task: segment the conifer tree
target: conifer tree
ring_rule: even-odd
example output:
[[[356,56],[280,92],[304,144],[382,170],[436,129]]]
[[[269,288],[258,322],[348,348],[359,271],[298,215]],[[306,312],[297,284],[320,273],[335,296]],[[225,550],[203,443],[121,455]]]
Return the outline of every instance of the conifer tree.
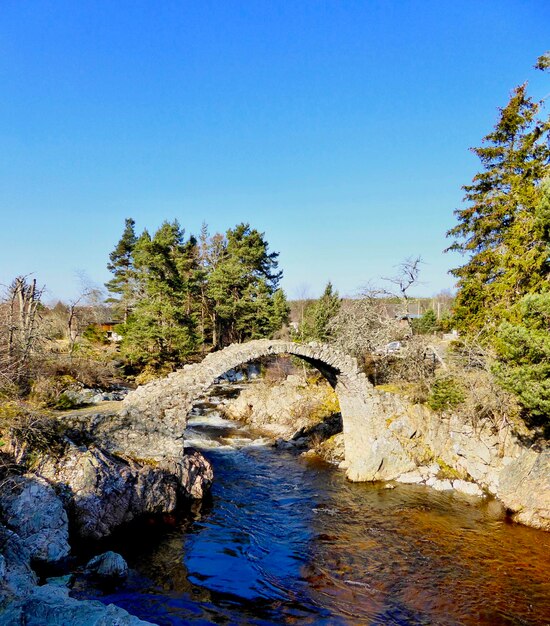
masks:
[[[139,366],[147,365],[155,369],[176,367],[182,365],[196,352],[198,345],[196,314],[197,293],[195,271],[198,265],[197,241],[192,237],[185,241],[184,234],[177,221],[163,223],[152,238],[146,230],[137,241],[134,249],[135,267],[143,294],[128,321],[122,329],[123,337],[122,352],[130,362]]]
[[[108,299],[107,302],[113,303],[116,315],[119,315],[125,323],[135,303],[137,286],[133,258],[133,253],[137,238],[135,232],[135,221],[131,218],[125,219],[125,227],[122,235],[114,250],[109,255],[110,262],[108,263],[107,267],[114,275],[112,279],[105,284],[110,293],[118,294],[118,298],[114,297]]]
[[[549,269],[548,256],[537,212],[541,197],[540,183],[548,170],[550,151],[548,144],[550,119],[542,120],[537,117],[541,109],[541,103],[536,103],[527,95],[525,83],[515,89],[508,104],[500,112],[500,117],[494,131],[484,138],[482,146],[472,149],[483,165],[483,170],[474,177],[472,184],[464,186],[466,207],[455,211],[459,223],[446,234],[456,239],[448,250],[457,250],[468,256],[467,263],[451,271],[458,279],[458,290],[455,306],[455,321],[464,330],[489,329],[498,325],[505,311],[524,294],[538,291],[548,285]]]
[[[307,307],[304,313],[304,318],[298,332],[300,339],[304,341],[328,341],[331,337],[330,321],[336,316],[340,309],[341,305],[341,300],[337,291],[334,291],[331,281],[329,281],[326,286],[322,296]]]
[[[133,293],[139,294],[132,306],[126,322],[118,328],[123,336],[121,350],[127,361],[138,368],[172,369],[195,357],[199,351],[222,347],[232,342],[271,336],[288,321],[289,307],[283,292],[278,287],[282,272],[278,271],[278,254],[270,251],[264,235],[246,224],[241,224],[221,235],[209,236],[207,226],[203,224],[199,241],[192,236],[186,238],[184,231],[177,222],[164,222],[151,238],[146,229],[137,240],[133,231],[133,221],[128,221],[124,235],[111,257],[111,266],[118,272],[112,286],[113,290],[120,289],[124,277],[131,271]]]
[[[223,242],[212,240],[217,247],[215,254],[215,263],[211,267],[208,277],[207,293],[211,303],[211,315],[213,331],[212,344],[216,347],[222,347],[233,342],[241,342],[253,337],[269,336],[274,331],[273,308],[273,296],[277,289],[282,273],[278,268],[278,253],[269,251],[269,247],[263,233],[251,228],[249,224],[239,224],[233,229],[229,229]]]
[[[495,345],[499,359],[493,366],[493,371],[500,385],[517,396],[520,403],[526,411],[530,422],[545,427],[547,437],[550,433],[550,291],[543,293],[525,295],[514,308],[513,322],[506,321],[501,324],[496,335]]]

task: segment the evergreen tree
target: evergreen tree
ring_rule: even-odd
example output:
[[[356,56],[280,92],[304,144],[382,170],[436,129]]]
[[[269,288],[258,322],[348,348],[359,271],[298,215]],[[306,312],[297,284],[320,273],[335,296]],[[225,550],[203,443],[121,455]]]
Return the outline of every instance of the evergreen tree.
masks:
[[[303,321],[300,325],[298,332],[299,338],[303,341],[327,341],[331,338],[330,321],[336,316],[340,309],[341,305],[341,300],[337,291],[334,291],[330,280],[326,286],[323,294],[319,299],[309,304],[304,312],[304,317]]]
[[[131,268],[132,288],[139,294],[125,323],[118,329],[123,337],[121,349],[127,361],[139,368],[167,369],[176,367],[195,356],[199,350],[222,347],[232,342],[271,336],[288,321],[289,307],[283,292],[277,287],[282,274],[278,269],[277,253],[270,252],[263,234],[243,223],[221,235],[209,236],[207,226],[203,225],[198,242],[193,236],[186,239],[178,221],[163,223],[152,238],[146,230],[136,241],[133,235],[133,222],[127,224],[127,230],[111,259],[112,266]],[[113,285],[116,290],[123,278],[121,273],[120,280]]]
[[[114,274],[112,279],[105,284],[110,293],[118,294],[118,298],[110,298],[106,301],[113,303],[115,314],[121,317],[126,323],[130,312],[136,301],[136,276],[133,261],[133,253],[137,240],[135,233],[135,221],[131,218],[125,219],[125,227],[122,235],[114,250],[109,255],[110,261],[106,267]]]
[[[215,248],[208,276],[207,295],[211,304],[210,312],[212,324],[212,343],[214,347],[222,347],[231,343],[269,335],[274,331],[273,297],[283,272],[278,269],[278,253],[270,252],[263,233],[250,228],[249,224],[239,224],[233,229],[228,230],[223,241],[212,239],[212,243]]]
[[[493,371],[500,385],[517,396],[520,403],[527,411],[532,421],[544,426],[548,432],[550,425],[550,292],[525,295],[514,308],[512,321],[506,321],[501,324],[497,332],[495,345],[499,360],[493,367]]]
[[[485,137],[482,146],[473,149],[483,165],[483,170],[474,177],[472,184],[464,187],[468,207],[455,211],[459,223],[446,234],[456,239],[449,249],[459,251],[469,256],[466,264],[451,271],[458,279],[458,292],[455,304],[455,320],[462,329],[475,330],[497,326],[505,310],[525,294],[539,290],[548,285],[549,271],[549,260],[537,210],[540,200],[540,182],[547,171],[550,155],[548,140],[550,121],[537,119],[541,106],[526,95],[526,84],[515,89],[509,102],[500,112],[500,118],[493,132]]]
[[[152,238],[145,230],[134,247],[135,270],[143,293],[127,323],[122,328],[123,340],[121,346],[123,353],[130,362],[139,366],[147,365],[156,369],[179,366],[186,362],[198,349],[197,322],[197,292],[198,248],[196,240],[192,237],[185,241],[184,232],[177,222],[164,222]]]
[[[272,302],[271,323],[271,332],[274,333],[281,329],[289,323],[290,307],[283,289],[278,288],[273,295]]]
[[[422,316],[421,318],[412,320],[412,327],[414,334],[421,334],[425,335],[434,333],[438,328],[438,322],[437,317],[433,309],[428,309]]]

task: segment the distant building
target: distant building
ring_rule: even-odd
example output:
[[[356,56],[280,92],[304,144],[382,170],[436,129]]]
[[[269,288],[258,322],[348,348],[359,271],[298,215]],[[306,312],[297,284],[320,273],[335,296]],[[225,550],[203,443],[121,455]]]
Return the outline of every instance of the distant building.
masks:
[[[104,333],[107,339],[112,342],[120,342],[123,337],[114,330],[115,326],[116,326],[122,322],[116,321],[108,321],[101,323],[95,324],[95,326],[100,332]]]

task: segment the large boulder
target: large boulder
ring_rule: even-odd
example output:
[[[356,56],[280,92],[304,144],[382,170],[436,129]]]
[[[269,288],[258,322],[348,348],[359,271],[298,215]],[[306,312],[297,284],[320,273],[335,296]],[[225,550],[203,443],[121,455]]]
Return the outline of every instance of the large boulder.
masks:
[[[214,476],[212,467],[209,461],[199,452],[188,447],[180,458],[167,458],[160,463],[160,467],[165,471],[176,478],[181,495],[187,498],[194,499],[200,499],[204,497],[206,493],[210,488]]]
[[[209,463],[202,456],[199,464],[196,452],[173,461],[165,460],[163,467],[156,463],[139,462],[109,454],[96,447],[84,448],[71,446],[61,459],[45,459],[37,470],[39,474],[56,486],[71,516],[76,530],[80,536],[98,539],[107,536],[118,526],[144,514],[173,512],[177,506],[179,497],[200,497],[212,482],[212,470]]]
[[[0,568],[0,599],[4,601],[15,594],[24,594],[30,592],[37,583],[37,577],[31,567],[31,556],[29,550],[19,536],[14,532],[0,525],[0,553],[2,557],[2,562]],[[0,613],[0,623],[4,623],[1,618]]]
[[[110,453],[133,458],[147,459],[153,461],[160,461],[166,457],[179,457],[183,451],[182,430],[176,433],[172,430],[167,428],[161,423],[151,419],[150,415],[139,413],[134,417],[115,408],[109,411],[104,409],[93,412],[74,412],[60,418],[67,435],[72,441],[79,445],[88,446],[92,444]]]
[[[44,479],[30,475],[14,477],[6,481],[0,490],[0,509],[5,525],[16,533],[27,549],[32,559],[49,562],[55,562],[67,556],[70,552],[68,522],[67,514],[60,499],[56,494],[54,490]]]
[[[524,453],[501,470],[499,483],[496,495],[511,513],[514,520],[533,527],[550,531],[550,450],[539,453],[527,449]]]
[[[113,551],[109,551],[92,558],[85,567],[85,573],[104,582],[112,582],[117,583],[125,580],[128,576],[129,571],[127,563],[121,555]]]

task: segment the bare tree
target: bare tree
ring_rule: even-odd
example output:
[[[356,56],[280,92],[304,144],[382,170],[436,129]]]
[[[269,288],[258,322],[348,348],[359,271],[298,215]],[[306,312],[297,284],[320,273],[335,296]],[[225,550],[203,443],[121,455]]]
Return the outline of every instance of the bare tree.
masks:
[[[29,362],[36,351],[40,340],[39,328],[41,299],[43,288],[37,288],[36,278],[29,282],[28,276],[18,276],[7,288],[0,307],[0,375],[5,383],[20,384],[28,373]]]
[[[383,277],[384,280],[392,284],[397,288],[386,290],[386,295],[398,298],[400,303],[401,315],[405,316],[412,329],[410,319],[408,316],[409,312],[410,298],[409,290],[414,286],[419,284],[420,267],[423,262],[420,256],[416,257],[408,257],[397,266],[397,273],[392,277]]]
[[[388,342],[400,338],[402,332],[397,321],[388,311],[386,303],[383,298],[384,291],[368,285],[355,299],[349,299],[344,301],[338,314],[330,322],[332,333],[335,338],[335,343],[345,352],[361,358],[367,353],[374,353],[381,350]]]
[[[103,289],[91,281],[87,275],[83,272],[79,272],[78,276],[81,287],[80,293],[74,298],[69,301],[66,306],[66,333],[69,346],[69,355],[72,356],[76,345],[83,331],[92,324],[99,324],[107,321],[108,313],[108,309],[105,304],[106,295]]]

